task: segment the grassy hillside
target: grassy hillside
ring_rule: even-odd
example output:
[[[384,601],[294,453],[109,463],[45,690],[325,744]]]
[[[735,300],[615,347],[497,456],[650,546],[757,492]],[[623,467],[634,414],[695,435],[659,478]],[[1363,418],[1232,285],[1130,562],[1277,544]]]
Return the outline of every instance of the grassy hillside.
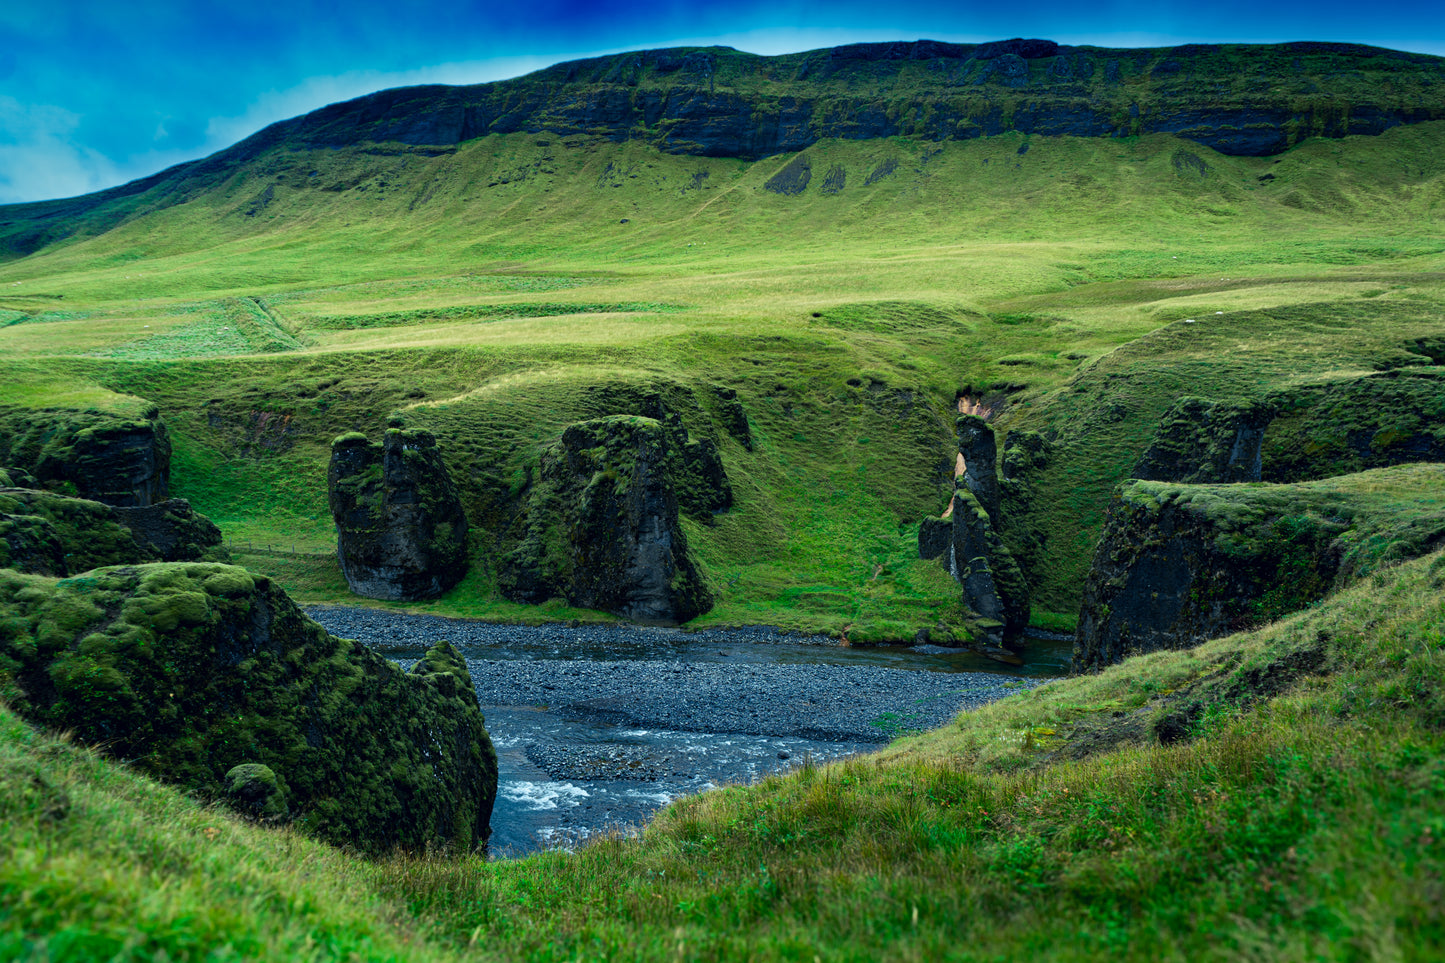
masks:
[[[1059,680],[960,717],[941,730],[896,741],[883,752],[682,800],[637,837],[499,863],[399,858],[369,864],[284,832],[242,824],[56,738],[37,734],[0,708],[0,952],[16,960],[145,959],[800,959],[1430,960],[1445,952],[1441,894],[1445,727],[1445,557],[1439,554],[1380,572],[1317,607],[1255,632],[1132,660],[1095,676]]]
[[[910,638],[920,628],[957,622],[957,590],[936,566],[913,557],[914,524],[947,503],[952,413],[960,395],[1005,401],[995,423],[1049,432],[1068,455],[1052,461],[1027,524],[1047,536],[1038,570],[1040,621],[1067,626],[1107,492],[1131,467],[1162,410],[1180,393],[1249,392],[1363,367],[1408,338],[1441,333],[1445,243],[1440,243],[1445,127],[1437,122],[1336,141],[1311,140],[1276,158],[1228,157],[1165,135],[1110,140],[1008,136],[939,144],[903,139],[821,142],[804,153],[814,175],[800,194],[777,193],[799,161],[686,158],[598,138],[494,134],[435,157],[406,148],[272,149],[193,200],[0,266],[0,413],[21,418],[34,407],[157,403],[176,437],[172,489],[221,523],[249,563],[310,601],[348,599],[333,559],[323,480],[329,439],[346,430],[378,431],[390,415],[436,432],[474,521],[474,573],[432,610],[500,618],[574,617],[584,613],[516,607],[495,596],[492,572],[540,449],[566,424],[652,392],[665,395],[695,433],[716,439],[739,497],[733,511],[688,533],[722,601],[705,622],[769,622],[869,639]],[[715,387],[737,390],[758,444],[748,453],[720,427]]]

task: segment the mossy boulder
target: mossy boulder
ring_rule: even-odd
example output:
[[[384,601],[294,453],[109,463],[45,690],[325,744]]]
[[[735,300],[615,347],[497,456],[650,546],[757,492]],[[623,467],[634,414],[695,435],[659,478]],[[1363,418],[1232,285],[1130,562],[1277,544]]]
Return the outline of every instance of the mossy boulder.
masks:
[[[0,417],[0,464],[13,466],[31,475],[42,487],[115,506],[148,506],[168,498],[171,449],[168,432],[153,406],[136,418],[94,410],[61,410],[53,409],[14,411]]]
[[[289,808],[286,801],[285,791],[273,770],[267,765],[256,763],[244,763],[227,771],[224,780],[224,796],[228,805],[242,815],[265,822],[281,822],[289,816]]]
[[[238,567],[204,563],[158,563],[149,565],[101,568],[64,580],[0,571],[0,698],[33,724],[64,730],[158,778],[207,798],[225,797],[227,774],[240,764],[261,764],[272,769],[300,827],[322,839],[368,852],[472,849],[486,840],[496,788],[496,761],[465,662],[449,643],[437,643],[410,673],[355,642],[332,637],[300,611],[279,587]]]
[[[676,428],[646,416],[618,415],[570,425],[542,457],[540,479],[529,497],[524,540],[500,561],[499,584],[504,595],[517,601],[538,602],[558,596],[577,606],[613,612],[643,622],[678,624],[706,611],[712,604],[712,595],[688,554],[687,538],[680,524],[678,482],[695,476],[675,446]]]
[[[414,600],[435,597],[456,585],[466,573],[468,524],[458,492],[445,467],[433,436],[427,431],[387,430],[381,444],[371,444],[364,435],[353,431],[334,440],[328,475],[328,498],[337,530],[339,562],[352,592],[365,597],[392,600]]]
[[[191,510],[187,501],[176,499],[143,508],[111,507],[98,502],[32,489],[0,489],[0,567],[38,574],[64,576],[107,565],[165,561],[224,560],[221,532],[209,519]]]
[[[1321,481],[1293,484],[1186,485],[1146,481],[1126,482],[1114,496],[1085,586],[1073,656],[1074,671],[1093,671],[1132,655],[1163,649],[1177,649],[1283,617],[1382,565],[1422,555],[1445,543],[1445,465],[1420,465],[1381,469]]]

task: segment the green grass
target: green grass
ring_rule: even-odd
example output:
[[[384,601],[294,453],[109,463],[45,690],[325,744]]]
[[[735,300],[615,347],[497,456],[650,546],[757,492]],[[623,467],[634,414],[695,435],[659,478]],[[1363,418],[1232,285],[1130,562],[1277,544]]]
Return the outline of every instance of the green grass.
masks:
[[[5,234],[68,223],[76,232],[0,267],[0,416],[14,424],[42,409],[163,412],[174,441],[172,489],[222,525],[236,558],[309,602],[353,602],[338,571],[324,485],[330,439],[351,429],[376,434],[392,415],[435,433],[472,518],[473,569],[455,590],[414,610],[513,621],[608,618],[561,605],[520,606],[498,598],[494,574],[540,451],[567,424],[659,392],[692,432],[717,441],[736,496],[733,510],[685,532],[720,603],[697,624],[766,623],[878,642],[953,631],[963,617],[957,583],[914,552],[918,521],[948,504],[959,398],[992,406],[998,431],[1037,430],[1049,443],[1008,531],[1034,580],[1037,625],[1069,630],[1105,506],[1178,396],[1261,397],[1344,384],[1399,363],[1407,342],[1445,336],[1445,121],[1364,138],[1308,139],[1275,158],[1226,157],[1165,135],[1088,140],[1010,134],[961,142],[823,140],[806,151],[815,172],[847,171],[843,190],[782,196],[764,187],[792,158],[746,161],[660,154],[651,130],[621,144],[590,136],[487,135],[444,155],[275,145],[248,164],[87,207],[69,202],[5,209]],[[511,862],[352,859],[291,834],[252,828],[0,714],[0,957],[31,960],[108,959],[1436,959],[1444,953],[1441,796],[1445,793],[1441,557],[1369,572],[1349,589],[1269,627],[1039,687],[868,756],[677,802],[640,836]],[[1270,96],[1309,112],[1328,107],[1306,84],[1334,69],[1326,55],[1273,54]],[[741,55],[719,55],[718,85],[769,96],[802,59],[762,69]],[[1383,60],[1329,80],[1350,96],[1391,72],[1390,98],[1422,103],[1421,75]],[[1195,81],[1153,78],[1149,63],[1127,59],[1118,88],[1093,92],[1150,106]],[[1231,47],[1208,55],[1220,97],[1249,98],[1258,82]],[[867,66],[894,86],[880,110],[935,83],[920,63]],[[714,387],[733,388],[749,414],[752,451],[724,430]],[[842,104],[847,78],[817,74],[815,92]],[[1414,497],[1406,484],[1354,493],[1394,504]],[[1370,479],[1315,481],[1322,500]],[[1334,401],[1368,407],[1369,385]]]
[[[1445,557],[1438,554],[1376,574],[1313,609],[1254,632],[1131,660],[1097,675],[1057,681],[965,714],[935,732],[898,739],[882,752],[685,799],[667,808],[638,839],[608,838],[570,854],[553,852],[505,862],[398,857],[366,863],[281,831],[245,825],[56,739],[37,734],[0,709],[0,890],[7,908],[0,943],[13,959],[409,959],[1016,959],[1434,959],[1445,949],[1439,882],[1445,859],[1440,801],[1445,792]]]
[[[870,185],[852,177],[843,192],[782,197],[761,188],[783,163],[681,157],[587,139],[568,149],[520,135],[483,137],[442,158],[281,149],[188,202],[0,266],[10,323],[0,344],[0,404],[8,411],[142,399],[160,405],[176,443],[172,487],[236,538],[324,552],[333,538],[323,490],[328,441],[346,430],[378,431],[393,413],[436,433],[472,517],[477,573],[429,610],[510,618],[516,609],[496,596],[490,562],[511,543],[507,525],[540,451],[568,421],[602,414],[597,392],[661,387],[676,397],[691,431],[717,439],[739,500],[732,512],[688,534],[721,601],[705,622],[767,622],[867,639],[904,638],[956,622],[958,591],[910,555],[914,523],[946,505],[954,394],[1008,395],[996,425],[1055,433],[1057,454],[1039,480],[1027,523],[1044,548],[1033,566],[1040,625],[1067,628],[1109,491],[1134,463],[1158,416],[1178,394],[1258,392],[1361,369],[1408,337],[1441,332],[1445,247],[1439,240],[1445,122],[1338,141],[1308,141],[1275,159],[1225,157],[1171,138],[1083,139],[1002,137],[934,145],[906,140],[821,142],[808,150],[816,169],[868,170],[893,157],[896,172]],[[753,424],[754,452],[728,439],[708,406],[712,384],[736,388]],[[273,571],[305,599],[347,601],[334,578]],[[261,223],[235,210],[262,182],[279,184]],[[1180,149],[1207,159],[1208,175],[1186,179],[1172,160]],[[621,187],[597,186],[608,165],[634,170]],[[540,166],[552,172],[497,184],[499,172]],[[1290,192],[1345,201],[1298,206]]]

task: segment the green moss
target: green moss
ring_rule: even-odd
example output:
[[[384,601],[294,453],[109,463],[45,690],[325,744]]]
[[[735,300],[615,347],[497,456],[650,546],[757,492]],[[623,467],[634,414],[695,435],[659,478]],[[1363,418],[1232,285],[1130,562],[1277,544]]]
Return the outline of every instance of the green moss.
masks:
[[[241,762],[263,762],[283,778],[300,825],[328,840],[372,851],[433,846],[469,849],[483,842],[495,789],[495,759],[461,657],[448,646],[430,655],[413,677],[355,643],[330,637],[272,584],[233,567],[194,562],[105,569],[60,581],[0,572],[0,681],[11,706],[34,723],[65,730],[207,798],[222,795],[225,774]],[[433,752],[434,738],[451,747],[445,755]]]

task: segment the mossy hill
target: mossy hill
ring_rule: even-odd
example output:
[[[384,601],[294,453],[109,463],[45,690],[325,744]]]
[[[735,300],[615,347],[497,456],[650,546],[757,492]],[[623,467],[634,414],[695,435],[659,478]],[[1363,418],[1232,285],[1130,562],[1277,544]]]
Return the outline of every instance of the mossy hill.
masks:
[[[937,142],[1015,132],[1048,136],[1116,137],[1168,132],[1228,154],[1273,155],[1309,137],[1375,134],[1401,124],[1445,119],[1445,59],[1352,44],[1308,42],[1268,45],[1194,45],[1148,49],[1116,49],[1020,39],[981,44],[865,43],[766,58],[724,47],[653,50],[564,63],[512,80],[466,87],[422,86],[383,91],[273,125],[224,152],[109,191],[65,201],[11,206],[0,217],[0,249],[14,256],[30,253],[80,230],[103,230],[155,208],[186,203],[278,149],[308,151],[386,143],[393,155],[423,159],[451,154],[459,144],[490,135],[526,133],[635,142],[670,153],[751,160],[804,150],[820,140],[907,137]],[[279,177],[246,202],[244,216],[262,216],[282,193],[299,189],[348,189],[312,171],[312,185]],[[774,184],[778,193],[798,193],[806,187],[814,165],[804,160]],[[817,172],[824,190],[842,190],[848,178],[841,168],[828,167]],[[1195,155],[1183,154],[1175,165],[1202,177],[1210,165]],[[864,176],[884,177],[893,169],[885,162]],[[628,167],[617,167],[616,177],[635,176]]]

